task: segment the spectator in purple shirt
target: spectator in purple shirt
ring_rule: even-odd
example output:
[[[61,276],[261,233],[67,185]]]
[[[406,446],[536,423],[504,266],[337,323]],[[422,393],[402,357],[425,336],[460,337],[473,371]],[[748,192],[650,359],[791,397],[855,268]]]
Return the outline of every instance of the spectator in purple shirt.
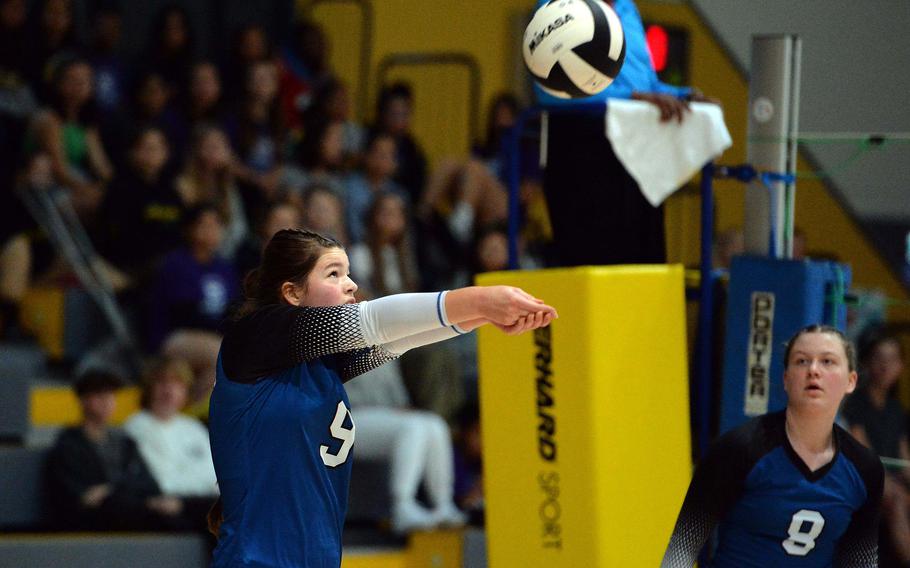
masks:
[[[149,321],[149,340],[153,349],[160,349],[165,356],[183,358],[190,362],[195,374],[195,382],[190,394],[190,402],[194,403],[208,396],[214,381],[214,369],[221,338],[219,329],[231,303],[240,295],[239,279],[233,264],[216,254],[224,234],[224,224],[217,206],[205,203],[193,208],[185,214],[184,220],[186,245],[173,251],[165,257],[151,292]]]

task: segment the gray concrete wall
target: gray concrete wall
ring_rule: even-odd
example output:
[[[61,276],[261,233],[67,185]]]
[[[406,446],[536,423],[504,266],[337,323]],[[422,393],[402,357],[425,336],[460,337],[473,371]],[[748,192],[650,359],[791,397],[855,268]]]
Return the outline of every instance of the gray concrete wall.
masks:
[[[689,0],[729,50],[739,66],[748,72],[752,34],[795,33],[801,36],[803,44],[800,132],[855,131],[910,132],[910,16],[910,3],[906,0],[760,0]],[[839,166],[854,153],[855,145],[814,144],[802,147],[826,170],[835,170],[834,185],[857,217],[910,220],[910,143],[890,145],[865,155],[838,172]]]

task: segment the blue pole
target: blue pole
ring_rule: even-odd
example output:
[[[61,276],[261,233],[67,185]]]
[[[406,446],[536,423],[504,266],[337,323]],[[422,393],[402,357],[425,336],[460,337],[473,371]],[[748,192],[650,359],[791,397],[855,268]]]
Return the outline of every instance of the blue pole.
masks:
[[[520,212],[520,163],[521,155],[520,140],[529,119],[542,112],[552,112],[562,114],[589,114],[593,116],[602,115],[606,107],[604,102],[595,103],[577,104],[569,106],[556,105],[552,106],[534,106],[527,109],[520,114],[510,133],[508,145],[508,150],[510,157],[508,176],[508,194],[509,198],[508,217],[508,241],[509,269],[518,269],[518,235],[520,228],[521,217]]]
[[[703,167],[701,174],[701,215],[700,294],[696,362],[697,400],[696,415],[698,427],[698,441],[697,456],[702,457],[706,451],[710,442],[711,392],[711,383],[713,355],[713,325],[714,315],[713,294],[714,280],[712,262],[713,228],[713,195],[712,180],[715,166],[710,162]]]
[[[527,120],[541,111],[538,107],[531,107],[522,112],[511,130],[508,145],[509,150],[508,193],[508,262],[509,269],[514,270],[518,268],[518,235],[520,228],[520,169],[521,153],[520,142]]]

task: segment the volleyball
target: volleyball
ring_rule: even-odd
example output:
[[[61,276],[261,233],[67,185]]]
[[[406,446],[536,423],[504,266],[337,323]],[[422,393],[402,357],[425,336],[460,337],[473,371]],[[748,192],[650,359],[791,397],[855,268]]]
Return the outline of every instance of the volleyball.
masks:
[[[526,65],[542,89],[553,96],[566,99],[587,97],[598,93],[610,85],[620,71],[625,55],[625,45],[623,31],[619,18],[610,6],[600,0],[551,0],[537,9],[524,34],[523,53]]]

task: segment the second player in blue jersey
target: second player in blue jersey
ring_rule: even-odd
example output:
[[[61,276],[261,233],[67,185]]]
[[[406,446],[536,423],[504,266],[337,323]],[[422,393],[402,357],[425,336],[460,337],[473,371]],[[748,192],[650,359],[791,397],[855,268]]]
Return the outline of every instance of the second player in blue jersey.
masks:
[[[784,356],[784,386],[788,396],[787,410],[758,417],[718,438],[694,474],[662,564],[664,568],[690,568],[714,529],[718,528],[718,545],[708,566],[716,568],[818,567],[844,567],[871,568],[877,566],[878,521],[883,485],[883,468],[878,458],[834,422],[841,400],[856,387],[855,357],[849,341],[834,328],[814,325],[799,331],[788,343]]]

